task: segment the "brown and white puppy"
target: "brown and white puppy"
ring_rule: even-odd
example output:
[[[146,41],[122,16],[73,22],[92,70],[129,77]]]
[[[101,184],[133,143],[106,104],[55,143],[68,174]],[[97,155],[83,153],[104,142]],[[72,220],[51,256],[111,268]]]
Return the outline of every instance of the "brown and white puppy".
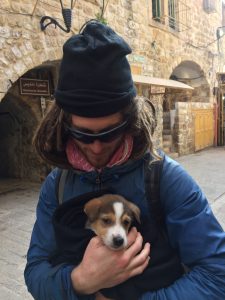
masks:
[[[134,204],[128,201],[123,197],[119,195],[113,194],[106,194],[102,196],[91,200],[85,205],[84,210],[88,218],[88,220],[86,224],[86,228],[92,229],[102,240],[105,245],[114,250],[119,250],[127,247],[127,235],[131,225],[135,218],[140,224],[140,211],[138,207]]]

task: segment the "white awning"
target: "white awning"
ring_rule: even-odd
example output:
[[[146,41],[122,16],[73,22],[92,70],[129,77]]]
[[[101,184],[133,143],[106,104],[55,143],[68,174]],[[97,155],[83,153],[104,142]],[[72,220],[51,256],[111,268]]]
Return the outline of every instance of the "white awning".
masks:
[[[178,89],[193,90],[194,88],[188,85],[178,81],[167,79],[152,77],[145,76],[141,75],[132,75],[132,76],[134,83],[141,84],[143,84],[153,86],[157,86],[161,87]]]

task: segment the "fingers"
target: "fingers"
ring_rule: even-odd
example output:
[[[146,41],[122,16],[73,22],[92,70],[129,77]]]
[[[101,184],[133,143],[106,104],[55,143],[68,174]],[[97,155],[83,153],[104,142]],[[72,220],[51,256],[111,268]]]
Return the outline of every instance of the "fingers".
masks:
[[[127,248],[129,248],[135,241],[137,237],[137,235],[138,233],[136,228],[134,227],[132,227],[129,233],[127,239],[128,237],[128,243]]]
[[[145,263],[136,268],[131,270],[129,273],[129,278],[131,278],[132,277],[140,274],[143,273],[143,272],[148,265],[150,260],[150,257],[148,256],[145,262],[143,262]]]
[[[133,258],[142,248],[143,239],[140,233],[138,231],[137,234],[136,239],[126,251],[126,255],[131,258]]]
[[[146,263],[146,261],[149,261],[150,248],[150,244],[148,243],[146,243],[142,251],[137,255],[136,255],[130,263],[128,268],[131,270],[137,268],[142,265]]]

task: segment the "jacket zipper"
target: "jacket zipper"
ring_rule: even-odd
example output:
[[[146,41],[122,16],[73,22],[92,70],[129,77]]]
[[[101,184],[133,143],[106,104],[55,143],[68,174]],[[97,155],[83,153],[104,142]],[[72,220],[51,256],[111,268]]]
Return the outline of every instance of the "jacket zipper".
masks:
[[[95,182],[97,186],[97,189],[100,190],[101,190],[101,183],[102,185],[101,177],[101,173],[98,173],[97,178],[96,176]]]

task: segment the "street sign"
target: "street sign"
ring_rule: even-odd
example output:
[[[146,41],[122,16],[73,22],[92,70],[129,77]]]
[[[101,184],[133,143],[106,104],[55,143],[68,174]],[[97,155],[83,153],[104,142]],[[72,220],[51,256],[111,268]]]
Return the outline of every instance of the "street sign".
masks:
[[[48,96],[50,95],[49,86],[49,81],[47,80],[32,79],[26,78],[20,78],[20,94],[23,95],[33,95]]]

